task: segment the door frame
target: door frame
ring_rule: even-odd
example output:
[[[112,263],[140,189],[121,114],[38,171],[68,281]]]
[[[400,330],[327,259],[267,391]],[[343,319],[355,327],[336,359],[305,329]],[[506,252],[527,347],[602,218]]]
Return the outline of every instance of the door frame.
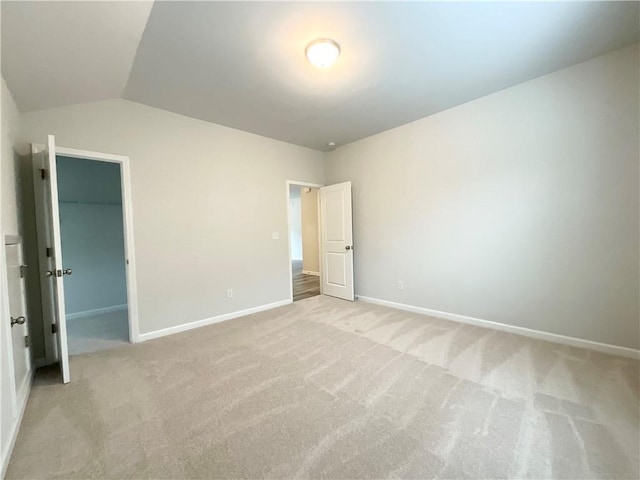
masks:
[[[11,330],[10,323],[10,302],[7,276],[8,272],[5,247],[6,243],[14,243],[15,239],[20,237],[13,235],[3,235],[2,253],[0,251],[0,265],[1,269],[0,284],[2,292],[2,325],[0,325],[0,330],[2,337],[6,339],[6,348],[7,346],[6,358],[8,370],[8,380],[10,387],[10,401],[12,416],[17,412],[17,391],[15,379],[15,371]],[[2,343],[0,340],[0,352],[2,352]],[[0,450],[0,457],[4,452]]]
[[[31,351],[28,352],[27,365],[27,370],[28,374],[23,381],[21,385],[15,385],[15,364],[13,354],[13,344],[9,342],[12,352],[9,364],[14,378],[15,393],[13,401],[17,402],[18,399],[24,397],[24,392],[30,382],[33,371],[33,361]],[[4,276],[6,277],[8,270],[6,251],[6,247],[10,245],[14,245],[18,246],[22,263],[22,267],[27,267],[24,264],[24,247],[22,237],[18,235],[13,235],[7,234],[5,237],[3,252]],[[29,328],[30,317],[26,303],[27,287],[23,282],[23,297],[22,299],[24,312],[27,319],[27,328],[26,333],[30,337]],[[7,307],[10,311],[10,299],[8,293],[8,283],[5,279],[7,290]],[[12,339],[11,327],[9,327],[10,334],[9,339]],[[21,281],[25,281],[24,276]],[[10,319],[10,313],[8,317]]]
[[[293,304],[293,278],[292,265],[291,242],[291,235],[290,200],[290,186],[294,185],[302,187],[321,188],[326,185],[292,180],[286,180],[287,220],[287,237],[288,259],[289,284],[290,290],[289,302]],[[320,230],[321,226],[320,217],[320,196],[318,195],[318,239],[318,251],[321,256],[321,240]],[[322,258],[319,259],[320,289],[320,294],[323,294],[322,289],[322,278],[323,274],[322,267]]]
[[[11,417],[6,424],[2,423],[1,427],[3,434],[7,434],[7,444],[0,446],[0,477],[4,478],[12,452],[14,448],[29,396],[34,372],[33,358],[29,358],[29,373],[20,388],[16,387],[12,337],[10,323],[10,301],[8,287],[6,253],[6,245],[19,244],[24,256],[22,237],[19,235],[7,234],[2,236],[4,241],[2,251],[0,255],[0,285],[2,293],[0,297],[0,317],[2,317],[2,324],[0,330],[2,337],[7,339],[7,352],[3,352],[2,339],[0,339],[0,362],[6,360],[7,364],[10,389],[10,407]],[[28,316],[27,322],[31,321]]]
[[[138,303],[136,273],[136,264],[134,244],[134,232],[131,177],[130,172],[130,161],[128,156],[89,151],[56,146],[55,156],[62,156],[85,160],[90,160],[120,164],[121,191],[123,212],[124,246],[126,264],[125,269],[127,288],[127,299],[129,343],[139,343],[139,326]],[[53,333],[45,326],[44,332],[45,338],[45,345],[53,342]]]

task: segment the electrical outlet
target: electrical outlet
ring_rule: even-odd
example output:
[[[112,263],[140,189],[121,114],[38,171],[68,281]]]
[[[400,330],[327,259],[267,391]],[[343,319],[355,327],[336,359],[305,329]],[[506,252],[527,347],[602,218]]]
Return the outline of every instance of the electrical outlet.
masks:
[[[233,289],[227,289],[227,298],[232,298],[233,296]]]
[[[403,281],[398,281],[397,284],[397,288],[398,290],[402,290],[404,289],[404,285]]]

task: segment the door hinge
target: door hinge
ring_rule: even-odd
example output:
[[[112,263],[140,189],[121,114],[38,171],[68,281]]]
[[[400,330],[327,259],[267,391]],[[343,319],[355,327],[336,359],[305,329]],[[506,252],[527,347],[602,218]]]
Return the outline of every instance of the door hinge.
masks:
[[[51,330],[52,334],[57,334],[58,332],[58,327],[56,323],[55,323],[51,325]]]
[[[20,278],[24,278],[26,274],[27,266],[28,265],[20,265]]]
[[[29,336],[25,336],[24,338],[25,344],[25,348],[28,348],[30,345]]]
[[[46,169],[40,169],[40,175],[42,180],[46,180],[48,177],[48,173]]]
[[[51,258],[53,254],[53,249],[50,247],[46,247],[46,257]]]

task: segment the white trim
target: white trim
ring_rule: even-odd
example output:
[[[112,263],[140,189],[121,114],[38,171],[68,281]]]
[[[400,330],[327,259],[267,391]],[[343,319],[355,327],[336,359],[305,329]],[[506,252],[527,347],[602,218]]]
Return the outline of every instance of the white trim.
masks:
[[[222,322],[252,314],[272,309],[291,304],[293,302],[289,299],[279,301],[243,310],[220,315],[180,325],[145,333],[139,334],[138,341],[141,342],[174,334]]]
[[[6,360],[7,364],[8,378],[4,380],[10,385],[9,399],[3,398],[3,404],[7,406],[1,408],[6,408],[10,405],[12,416],[18,411],[17,395],[14,360],[12,337],[10,323],[11,312],[10,307],[9,288],[6,249],[6,243],[0,251],[0,290],[1,294],[0,305],[1,309],[0,316],[2,320],[0,327],[1,336],[6,340],[7,351],[4,358],[2,356],[2,338],[0,338],[0,362]],[[8,400],[7,404],[4,404]]]
[[[477,326],[521,335],[533,338],[576,347],[594,350],[604,353],[636,359],[640,359],[640,350],[633,349],[628,347],[618,346],[557,334],[521,327],[496,322],[420,307],[364,296],[356,296],[359,301],[385,306],[397,309]]]
[[[302,270],[302,273],[307,275],[320,276],[320,273],[318,272],[306,270]]]
[[[35,369],[34,368],[26,378],[23,384],[20,388],[21,393],[20,396],[22,398],[17,416],[12,424],[9,437],[9,441],[5,450],[1,455],[0,460],[0,478],[5,478],[6,471],[10,460],[24,415],[30,394]]]
[[[126,268],[127,296],[129,333],[129,343],[135,343],[139,342],[139,325],[136,268],[134,245],[134,234],[131,178],[130,171],[130,161],[128,156],[102,153],[75,149],[56,146],[56,155],[59,155],[76,158],[110,162],[120,164],[124,231],[124,240],[125,254],[127,263]]]
[[[303,259],[301,258],[296,258],[292,257],[291,260],[294,261],[303,261]]]
[[[116,163],[126,163],[129,161],[129,157],[120,155],[111,154],[88,151],[64,147],[56,146],[56,155],[60,155],[68,157],[101,161]]]
[[[67,313],[66,316],[67,320],[87,317],[120,310],[126,310],[129,306],[126,304],[118,305],[89,310],[79,312],[71,313]]]
[[[38,263],[37,270],[41,293],[44,352],[46,364],[53,364],[58,362],[58,352],[56,339],[51,330],[52,324],[46,319],[53,320],[53,295],[50,289],[51,279],[45,277],[44,272],[53,269],[53,259],[45,256],[40,253],[50,246],[48,239],[46,214],[44,206],[45,186],[42,182],[40,171],[46,168],[44,164],[44,145],[31,144],[32,178],[33,185],[36,231],[36,238],[38,253],[37,257]]]
[[[287,217],[287,241],[288,263],[287,267],[289,272],[290,299],[290,303],[293,303],[293,274],[291,265],[293,260],[291,252],[291,238],[290,203],[290,185],[295,185],[303,187],[321,188],[325,185],[290,180],[286,180],[286,199],[287,207],[286,211]],[[318,237],[318,250],[320,253],[320,240]],[[320,230],[320,218],[318,214],[318,227]],[[319,197],[318,195],[318,210],[319,208]]]
[[[10,399],[2,398],[2,409],[4,414],[5,409],[10,412],[9,426],[4,424],[4,419],[0,419],[2,431],[8,430],[6,449],[0,444],[0,478],[4,478],[14,446],[30,393],[34,370],[31,362],[27,362],[27,374],[20,386],[16,388],[12,337],[9,319],[11,314],[10,308],[9,285],[7,274],[6,245],[20,245],[20,259],[24,261],[21,236],[6,234],[4,238],[5,245],[0,253],[0,317],[2,321],[0,327],[0,363],[6,360],[8,377],[2,380],[9,385]],[[3,348],[3,341],[6,341],[6,352]],[[26,295],[26,290],[22,290],[22,296]],[[23,310],[26,305],[22,304]],[[23,296],[22,301],[26,300]]]

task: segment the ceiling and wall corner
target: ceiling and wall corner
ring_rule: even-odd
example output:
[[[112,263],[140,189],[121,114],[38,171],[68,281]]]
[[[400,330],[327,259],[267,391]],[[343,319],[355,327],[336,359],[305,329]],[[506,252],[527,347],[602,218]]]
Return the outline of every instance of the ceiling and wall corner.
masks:
[[[30,111],[113,98],[120,98],[129,77],[136,52],[153,5],[153,1],[120,2],[116,1],[98,2],[69,1],[41,2],[4,1],[2,5],[2,73],[21,111]]]
[[[328,142],[344,145],[637,42],[640,37],[639,2],[160,2],[2,2],[2,70],[22,112],[110,98],[121,98],[314,149],[326,151]],[[328,69],[317,69],[308,62],[303,51],[310,41],[322,36],[337,40],[342,50],[337,63]]]

